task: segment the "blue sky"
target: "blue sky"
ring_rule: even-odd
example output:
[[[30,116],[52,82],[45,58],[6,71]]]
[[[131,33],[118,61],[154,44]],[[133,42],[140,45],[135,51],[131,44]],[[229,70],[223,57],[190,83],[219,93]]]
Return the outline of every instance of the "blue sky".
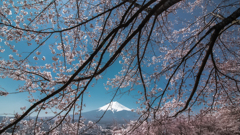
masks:
[[[96,109],[110,102],[113,96],[114,90],[110,88],[107,92],[105,89],[104,82],[105,84],[108,78],[112,78],[122,69],[121,65],[116,61],[107,71],[103,72],[103,79],[99,79],[93,88],[90,84],[88,90],[89,94],[85,94],[84,98],[84,102],[87,106],[83,108],[83,112],[84,112]],[[28,92],[20,93],[15,93],[18,87],[23,85],[25,83],[22,81],[17,81],[10,78],[6,78],[4,79],[0,78],[0,87],[4,88],[7,92],[15,94],[10,94],[6,96],[0,96],[0,115],[11,115],[17,112],[21,114],[20,106],[21,107],[25,106],[29,108],[31,104],[27,101],[28,99]],[[129,94],[131,95],[125,94],[122,96],[116,96],[114,100],[118,102],[131,109],[136,109],[139,104],[136,104],[137,96],[136,98],[137,90]],[[22,58],[26,57],[29,53],[37,47],[36,45],[27,46],[27,42],[23,41],[18,43],[14,42],[8,42],[12,45],[14,45],[18,52],[25,52],[23,53],[19,53],[23,56]],[[43,56],[47,57],[45,61],[38,60],[37,63],[39,65],[45,65],[45,63],[50,63],[52,62],[51,58],[53,54],[49,54],[49,51],[45,51],[45,49],[49,50],[48,44],[56,42],[54,39],[51,39],[38,49],[42,53],[39,57]],[[5,49],[5,53],[0,53],[0,58],[8,61],[10,53],[15,57],[17,56],[6,46],[3,39],[0,43],[1,47]],[[29,60],[32,65],[36,65],[34,59],[33,61],[33,56],[37,56],[34,52],[29,58]],[[41,116],[49,116],[54,115],[48,111],[48,114],[45,114],[45,111],[41,113]],[[44,97],[34,93],[35,97],[40,97],[40,99]],[[142,87],[138,87],[137,89],[142,89]],[[93,80],[92,82],[94,83],[97,81]],[[87,95],[91,95],[90,97]]]
[[[115,76],[121,69],[121,67],[117,62],[111,66],[107,71],[102,74],[104,74],[103,79],[98,80],[97,84],[92,87],[91,84],[88,90],[89,94],[85,94],[84,98],[84,102],[86,106],[83,111],[84,112],[96,109],[110,102],[114,93],[111,93],[114,91],[110,88],[107,92],[105,89],[103,83],[106,83],[107,79],[107,78],[111,78]],[[8,114],[12,114],[18,112],[20,113],[20,107],[27,106],[25,107],[30,107],[30,103],[26,100],[28,100],[28,93],[24,92],[25,93],[10,94],[7,96],[1,96],[0,99],[0,115]],[[122,96],[118,96],[113,100],[116,101],[131,109],[133,108],[136,109],[138,105],[136,103],[137,98],[135,97],[136,93],[137,92],[134,92],[129,95],[125,94]],[[10,93],[12,93],[16,92],[17,88],[22,85],[25,83],[21,81],[17,81],[10,78],[6,78],[4,79],[0,78],[0,86]],[[3,46],[6,51],[5,53],[0,53],[0,57],[6,60],[7,59],[9,54],[13,54],[4,44],[3,42],[0,42],[1,46]],[[27,52],[26,47],[22,42],[16,43],[11,43],[14,44],[19,51],[19,52],[23,51]],[[52,115],[49,111],[48,114],[42,113],[42,116],[47,116]],[[46,57],[46,61],[45,61],[47,64],[48,59],[51,59],[50,55],[49,57],[45,55]],[[29,57],[30,62],[33,58],[34,54]],[[35,48],[34,47],[30,47],[27,49],[31,50]],[[38,49],[41,50],[45,48],[43,47]],[[35,94],[36,98],[40,95]],[[140,86],[139,89],[143,89]],[[95,83],[94,79],[92,82]],[[28,53],[24,54],[22,55],[28,55],[26,54]],[[91,95],[90,97],[87,95]],[[45,46],[48,47],[44,49],[46,49],[49,47]]]
[[[98,80],[97,84],[92,87],[90,86],[88,89],[89,94],[85,94],[84,98],[84,102],[86,106],[83,111],[84,112],[96,109],[110,102],[113,96],[114,89],[109,89],[111,90],[106,91],[103,83],[106,83],[107,78],[112,78],[121,70],[121,66],[117,61],[110,67],[109,67],[107,71],[103,73],[103,79]],[[20,107],[27,106],[25,107],[30,107],[30,103],[27,101],[28,93],[19,93],[17,94],[10,94],[5,97],[0,97],[0,111],[0,116],[4,113],[11,114],[18,112],[20,113]],[[130,109],[134,108],[135,109],[140,105],[135,103],[139,97],[137,93],[139,89],[139,91],[143,91],[142,85],[136,86],[134,91],[129,94],[124,94],[123,96],[119,96],[115,97],[114,101],[117,101]],[[54,44],[57,40],[51,37],[45,44],[38,49],[42,54],[38,58],[41,59],[41,56],[46,56],[46,61],[37,60],[37,65],[43,65],[46,63],[50,63],[52,62],[51,58],[53,54],[49,54],[50,51],[44,51],[49,49],[47,44]],[[9,92],[15,92],[19,85],[23,85],[24,83],[19,81],[15,81],[9,78],[0,79],[0,86]],[[20,52],[26,52],[20,54],[26,57],[29,53],[37,47],[37,45],[33,43],[31,46],[27,46],[27,42],[23,41],[17,43],[13,42],[9,42],[10,44],[15,45],[16,49]],[[4,59],[8,59],[8,55],[11,54],[15,56],[13,52],[5,45],[3,40],[0,44],[5,49],[5,53],[0,53],[0,57]],[[34,61],[32,57],[37,55],[33,54],[28,58],[32,65],[36,65]],[[43,116],[48,116],[53,115],[49,111],[47,115],[43,112],[40,114]],[[44,97],[35,93],[34,95],[40,99]],[[91,82],[95,83],[95,79]],[[163,85],[163,81],[159,85]],[[54,37],[56,34],[51,36]],[[15,15],[12,17],[15,18]],[[90,97],[87,95],[91,95]]]
[[[83,110],[83,112],[93,110],[105,105],[110,102],[114,94],[114,89],[110,88],[107,92],[105,89],[104,83],[106,83],[108,78],[113,78],[122,68],[120,64],[119,65],[118,60],[110,67],[109,67],[107,71],[103,72],[103,79],[99,79],[96,84],[92,88],[90,84],[87,91],[90,94],[85,94],[84,98],[84,102],[86,106]],[[23,85],[25,82],[12,80],[11,78],[6,78],[4,79],[0,78],[0,84],[1,90],[5,90],[10,93],[14,93],[15,94],[10,94],[6,96],[0,96],[0,115],[11,115],[17,112],[21,114],[20,107],[26,106],[27,108],[31,105],[28,101],[28,92],[19,93],[15,93],[18,87]],[[43,66],[47,63],[51,64],[52,60],[51,57],[53,56],[50,52],[48,45],[56,43],[56,39],[52,38],[57,34],[53,34],[52,36],[45,44],[38,48],[38,50],[42,54],[37,58],[41,59],[42,55],[46,57],[45,61],[38,60],[36,64],[32,57],[37,56],[34,52],[28,59],[31,65],[39,65]],[[114,101],[116,101],[131,109],[135,109],[140,105],[135,103],[139,97],[136,96],[138,90],[142,90],[142,86],[137,86],[134,91],[129,94],[120,95],[115,97]],[[14,41],[10,42],[8,41],[11,45],[15,45],[15,47],[22,56],[22,59],[26,57],[29,53],[37,47],[36,43],[32,42],[33,44],[29,47],[26,41],[21,41],[17,43]],[[11,53],[15,59],[16,56],[12,50],[7,47],[4,42],[5,42],[4,37],[0,37],[3,40],[0,43],[1,49],[5,49],[5,53],[0,53],[0,59],[8,60]],[[44,116],[50,116],[54,114],[48,111],[48,114],[43,113],[46,111],[44,111],[39,115]],[[44,97],[39,95],[39,93],[34,93],[34,96],[40,99]],[[17,16],[13,13],[12,16],[8,16],[9,19],[13,19]],[[94,79],[92,82],[93,83],[97,82]],[[52,26],[47,26],[43,28],[47,28]],[[41,29],[41,26],[38,28]],[[122,89],[125,90],[127,89]]]
[[[121,69],[122,68],[120,64],[119,65],[117,61],[110,67],[109,67],[107,71],[103,73],[103,79],[98,80],[97,84],[93,87],[90,86],[88,89],[89,94],[85,94],[84,98],[84,102],[86,106],[83,111],[84,112],[96,109],[110,102],[111,98],[112,100],[113,93],[110,93],[114,91],[114,90],[110,88],[109,92],[105,90],[103,83],[106,83],[108,77],[109,78],[113,78]],[[19,108],[25,106],[30,108],[30,104],[27,100],[28,93],[18,93],[16,94],[10,94],[6,97],[2,96],[0,98],[0,115],[4,115],[4,113],[8,114],[12,114],[16,112],[21,112]],[[131,109],[133,108],[135,109],[140,105],[135,103],[139,97],[134,95],[137,95],[138,90],[142,91],[143,88],[141,86],[137,86],[133,92],[128,95],[129,94],[125,94],[122,96],[118,96],[113,100],[116,101]],[[15,81],[9,78],[4,78],[6,79],[0,79],[0,86],[10,93],[12,92],[16,92],[17,87],[24,84],[20,81]],[[38,61],[38,64],[44,65],[46,63],[50,63],[51,61],[51,54],[48,53],[51,51],[45,51],[45,49],[49,50],[48,45],[49,44],[54,43],[56,40],[52,38],[48,41],[47,41],[45,45],[41,46],[38,50],[43,53],[40,55],[46,57],[46,61]],[[13,41],[14,42],[9,42],[10,44],[15,45],[17,50],[19,50],[19,52],[30,52],[36,48],[37,46],[34,44],[30,46],[27,45],[27,42],[23,41],[17,43]],[[8,55],[13,54],[14,56],[14,53],[5,45],[4,40],[4,38],[0,37],[4,41],[0,42],[0,46],[5,49],[5,53],[0,53],[0,59],[8,59]],[[36,54],[32,54],[29,58],[30,62],[34,65],[35,64],[33,58]],[[196,16],[195,12],[194,15],[190,15],[187,17],[182,19],[185,19],[185,21],[189,18],[193,18],[193,20],[196,19],[192,16]],[[28,53],[22,53],[23,57],[28,55]],[[37,97],[44,98],[39,95],[35,94],[36,98]],[[177,29],[179,28],[181,24],[177,26],[173,27]],[[40,115],[45,116],[46,116],[44,112]],[[47,115],[52,115],[54,114],[48,113]],[[162,83],[158,85],[163,85],[163,81]],[[90,93],[91,97],[88,96]],[[93,82],[95,82],[94,79]],[[177,11],[180,12],[182,11]]]

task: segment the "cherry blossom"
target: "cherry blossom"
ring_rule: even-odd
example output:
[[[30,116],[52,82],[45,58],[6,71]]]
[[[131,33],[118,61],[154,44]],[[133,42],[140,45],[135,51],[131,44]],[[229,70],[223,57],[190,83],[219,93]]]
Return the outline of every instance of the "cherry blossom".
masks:
[[[0,124],[0,133],[7,133],[11,128],[12,134],[72,134],[82,134],[94,129],[100,129],[95,122],[84,123],[84,119],[80,114],[77,123],[69,115],[81,113],[86,103],[85,97],[90,96],[92,89],[88,86],[104,81],[104,88],[115,96],[128,95],[137,97],[136,102],[138,106],[134,111],[141,115],[138,120],[129,122],[125,128],[114,127],[111,131],[117,134],[220,134],[238,133],[237,125],[240,121],[233,120],[238,117],[240,89],[240,82],[239,69],[240,53],[239,20],[240,12],[239,1],[213,0],[143,0],[75,0],[15,1],[1,1],[0,8],[0,40],[1,44],[0,77],[23,81],[16,90],[15,94],[4,89],[0,90],[0,96],[7,96],[24,92],[28,94],[29,107],[21,107],[21,113],[15,113],[13,118],[5,118]],[[55,116],[45,119],[39,119],[41,113],[48,113],[53,112]],[[111,77],[105,75],[115,66],[118,71]],[[37,119],[25,120],[29,115],[37,113]],[[49,124],[48,129],[41,128],[42,124]]]

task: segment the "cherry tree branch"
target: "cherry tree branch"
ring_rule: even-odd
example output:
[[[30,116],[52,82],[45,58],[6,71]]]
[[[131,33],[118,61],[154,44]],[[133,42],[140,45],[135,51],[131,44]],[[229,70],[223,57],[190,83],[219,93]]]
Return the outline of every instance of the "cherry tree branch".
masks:
[[[212,53],[213,45],[214,47],[215,42],[217,39],[221,30],[224,29],[225,26],[229,25],[229,24],[240,16],[240,8],[239,8],[228,17],[223,20],[223,21],[219,23],[214,26],[213,25],[214,31],[212,35],[211,36],[209,44],[208,42],[208,47],[209,47],[206,53],[198,72],[197,75],[195,83],[191,93],[184,107],[173,116],[175,117],[180,113],[186,110],[196,91],[197,91],[198,85],[200,81],[201,76],[208,59],[210,54]]]

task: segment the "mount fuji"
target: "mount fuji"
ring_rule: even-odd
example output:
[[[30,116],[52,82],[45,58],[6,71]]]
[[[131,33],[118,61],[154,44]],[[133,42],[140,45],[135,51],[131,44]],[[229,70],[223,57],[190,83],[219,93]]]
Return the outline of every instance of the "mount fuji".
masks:
[[[102,111],[108,110],[109,112],[109,110],[113,112],[114,114],[115,110],[117,112],[127,110],[125,111],[130,111],[132,110],[128,108],[115,101],[113,102],[112,102],[104,106],[99,108],[99,109],[97,110]]]
[[[136,119],[140,116],[136,113],[131,111],[131,109],[130,109],[115,101],[114,101],[95,110],[87,112],[82,113],[83,118],[87,121],[91,120],[92,121],[97,121],[104,113],[106,111],[105,115],[103,117],[99,123],[116,123],[123,124],[130,121],[131,120],[138,120]],[[75,119],[78,119],[78,117],[75,117]]]

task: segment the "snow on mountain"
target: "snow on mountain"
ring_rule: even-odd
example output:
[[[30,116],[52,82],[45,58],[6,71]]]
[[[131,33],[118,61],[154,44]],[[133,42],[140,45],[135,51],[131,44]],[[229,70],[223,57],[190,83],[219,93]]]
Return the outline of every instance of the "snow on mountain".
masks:
[[[109,110],[113,112],[114,114],[115,110],[117,112],[125,110],[126,111],[130,111],[132,110],[128,108],[115,101],[112,102],[106,105],[99,108],[98,111],[102,111]]]
[[[114,101],[95,110],[90,111],[82,113],[82,117],[87,121],[98,121],[100,117],[101,119],[102,120],[98,123],[113,123],[115,122],[124,124],[125,123],[130,121],[131,120],[136,120],[139,118],[139,114],[135,113],[137,112],[132,112],[131,109],[128,108],[115,101]],[[79,116],[78,117],[77,115],[73,118],[78,119]],[[106,111],[105,115],[104,113],[105,111]],[[104,114],[104,116],[102,115]]]

